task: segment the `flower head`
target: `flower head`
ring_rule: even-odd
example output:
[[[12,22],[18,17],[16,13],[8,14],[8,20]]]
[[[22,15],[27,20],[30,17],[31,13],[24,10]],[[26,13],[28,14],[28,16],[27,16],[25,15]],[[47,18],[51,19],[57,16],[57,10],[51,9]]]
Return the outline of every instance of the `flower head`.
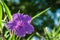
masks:
[[[29,23],[31,23],[31,17],[30,16],[17,13],[15,14],[14,15],[13,13],[12,20],[7,23],[7,27],[9,30],[13,30],[16,35],[19,36],[23,37],[27,34],[31,34],[34,30],[33,26]]]

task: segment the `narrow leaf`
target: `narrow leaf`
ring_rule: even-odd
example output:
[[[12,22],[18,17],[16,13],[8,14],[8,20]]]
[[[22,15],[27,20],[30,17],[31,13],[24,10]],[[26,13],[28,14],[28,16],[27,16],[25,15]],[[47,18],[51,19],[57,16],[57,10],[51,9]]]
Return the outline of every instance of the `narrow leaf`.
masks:
[[[0,30],[2,27],[2,5],[0,3]]]
[[[60,28],[59,26],[55,33],[56,36],[59,32],[60,30]]]
[[[2,40],[2,37],[0,37],[0,40]]]
[[[11,40],[12,36],[12,35],[7,39],[10,40]]]
[[[9,36],[8,32],[10,31],[6,31],[4,35],[5,38],[8,38]]]
[[[35,34],[31,34],[27,39],[28,40],[30,40],[33,36]]]
[[[50,7],[48,8],[43,11],[39,13],[33,17],[32,16],[32,20],[36,18],[37,17],[50,9]]]
[[[9,20],[12,20],[12,16],[10,11],[6,4],[5,3],[3,4],[6,12]]]
[[[12,39],[13,40],[15,40],[15,34],[13,34]]]
[[[9,40],[15,40],[15,34],[13,32],[13,35],[12,33],[8,39]]]

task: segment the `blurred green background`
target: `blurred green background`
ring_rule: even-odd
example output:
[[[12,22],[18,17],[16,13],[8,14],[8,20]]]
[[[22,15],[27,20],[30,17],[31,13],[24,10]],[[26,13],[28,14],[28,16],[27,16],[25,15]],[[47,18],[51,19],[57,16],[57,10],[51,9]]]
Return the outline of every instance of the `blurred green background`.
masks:
[[[47,27],[50,32],[54,27],[56,27],[60,26],[60,0],[3,0],[7,5],[11,11],[13,15],[15,13],[17,13],[20,9],[20,13],[22,13],[30,15],[32,17],[36,15],[38,13],[39,13],[49,7],[51,7],[51,9],[39,16],[35,19],[32,21],[32,24],[35,28],[35,32],[37,32],[42,35],[44,36],[44,32],[43,34],[44,30],[43,29]],[[39,37],[37,35],[33,35],[35,36],[31,39],[35,40],[39,40]],[[25,39],[27,37],[26,35]],[[42,37],[41,40],[43,40]],[[22,39],[23,39],[23,38],[22,37]]]

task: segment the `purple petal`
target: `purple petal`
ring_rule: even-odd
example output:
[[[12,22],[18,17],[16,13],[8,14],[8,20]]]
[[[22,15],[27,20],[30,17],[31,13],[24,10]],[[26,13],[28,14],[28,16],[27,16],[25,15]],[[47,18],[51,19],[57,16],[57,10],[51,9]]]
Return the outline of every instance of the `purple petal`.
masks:
[[[7,23],[8,29],[13,30],[17,36],[23,37],[27,34],[31,34],[34,30],[33,26],[30,24],[31,20],[31,17],[27,15],[24,15],[16,13],[17,14],[13,14],[12,19],[12,21],[10,21]]]
[[[31,16],[25,15],[23,16],[25,21],[26,22],[30,23],[31,21]]]
[[[23,15],[18,13],[14,14],[13,13],[12,20],[22,20],[23,19]]]
[[[33,26],[29,24],[24,25],[25,27],[25,29],[27,34],[31,34],[34,30]]]
[[[16,24],[14,21],[9,21],[7,24],[7,28],[11,30],[13,30],[15,28]]]
[[[16,27],[14,31],[17,36],[24,37],[26,34],[25,28],[24,27],[20,28],[22,27],[17,27],[17,29]]]

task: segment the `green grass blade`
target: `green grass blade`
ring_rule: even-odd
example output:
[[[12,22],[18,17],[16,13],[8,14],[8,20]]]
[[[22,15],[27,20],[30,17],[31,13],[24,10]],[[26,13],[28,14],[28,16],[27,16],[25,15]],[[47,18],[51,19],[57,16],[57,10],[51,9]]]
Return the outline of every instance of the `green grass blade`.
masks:
[[[0,40],[2,40],[2,37],[0,37]]]
[[[28,40],[30,40],[33,36],[35,34],[30,35],[27,39]]]
[[[15,34],[13,34],[7,39],[10,40],[15,40]]]
[[[12,39],[13,40],[15,40],[15,34],[13,34]]]
[[[48,8],[43,11],[39,13],[33,17],[32,16],[32,20],[36,18],[37,17],[50,9],[50,7]]]
[[[12,16],[10,11],[6,4],[5,3],[3,4],[6,12],[9,20],[12,20]]]
[[[4,35],[5,38],[8,38],[9,37],[9,34],[8,34],[9,33],[9,31],[6,31]],[[8,35],[7,34],[8,34]]]
[[[2,27],[2,5],[0,3],[0,30]]]
[[[59,26],[55,33],[56,36],[59,32],[60,30],[60,28]]]

